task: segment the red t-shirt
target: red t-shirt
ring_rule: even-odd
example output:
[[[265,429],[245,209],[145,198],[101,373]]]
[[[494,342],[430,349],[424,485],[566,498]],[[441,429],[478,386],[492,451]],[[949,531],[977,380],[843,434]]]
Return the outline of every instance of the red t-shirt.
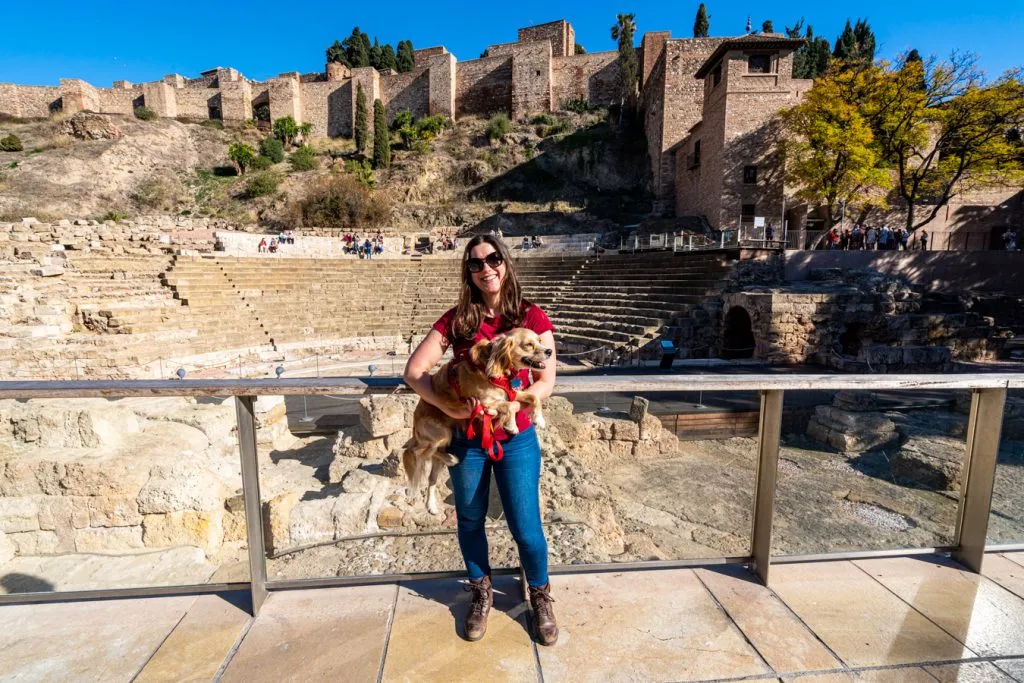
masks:
[[[474,344],[481,340],[490,340],[512,329],[511,325],[505,324],[500,315],[494,318],[484,318],[476,335],[472,341],[462,339],[456,340],[452,327],[457,309],[451,308],[433,326],[453,347],[454,359],[459,360],[464,359]],[[542,309],[531,303],[523,301],[524,316],[520,327],[532,330],[538,334],[554,330],[552,323]],[[532,424],[527,410],[522,410],[517,413],[516,422],[521,433]],[[529,386],[532,380],[531,369],[523,368],[516,377],[523,387]],[[500,428],[495,430],[496,438],[503,440],[509,437]]]

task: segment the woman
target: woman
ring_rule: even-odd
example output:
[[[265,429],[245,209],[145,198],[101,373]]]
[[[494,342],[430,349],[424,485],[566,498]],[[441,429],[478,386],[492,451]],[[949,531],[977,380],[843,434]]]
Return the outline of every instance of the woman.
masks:
[[[548,646],[557,640],[558,631],[553,613],[547,567],[547,544],[541,524],[539,499],[540,447],[527,410],[517,413],[518,435],[509,438],[499,431],[495,436],[503,442],[504,458],[492,463],[478,439],[468,441],[463,430],[457,431],[448,451],[459,459],[459,464],[449,468],[457,516],[458,540],[470,579],[467,589],[473,591],[473,601],[465,623],[465,637],[474,642],[485,634],[488,613],[493,601],[485,524],[492,468],[510,530],[518,546],[521,564],[526,574],[538,640]],[[461,267],[461,290],[458,305],[439,319],[408,361],[404,376],[406,383],[426,401],[446,411],[453,418],[466,421],[472,413],[472,404],[454,411],[432,391],[429,373],[450,345],[456,359],[462,359],[477,340],[493,338],[515,327],[525,327],[536,332],[546,348],[554,349],[553,327],[542,309],[523,300],[507,247],[491,234],[472,237],[466,246]],[[530,393],[541,399],[549,397],[554,387],[556,362],[553,354],[544,371],[523,370],[519,378],[523,387],[518,393]]]

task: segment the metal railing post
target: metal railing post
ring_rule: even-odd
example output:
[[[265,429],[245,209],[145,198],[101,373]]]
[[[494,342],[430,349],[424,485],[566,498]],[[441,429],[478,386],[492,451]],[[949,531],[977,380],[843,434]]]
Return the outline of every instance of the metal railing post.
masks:
[[[780,390],[762,390],[759,421],[758,442],[758,467],[756,480],[752,535],[752,543],[753,569],[764,585],[768,586],[772,537],[772,528],[778,457],[781,431],[781,422],[784,392]]]
[[[956,560],[976,573],[980,573],[983,560],[1004,408],[1007,390],[1002,388],[973,389],[967,433],[966,450],[954,543],[956,547],[952,554]]]
[[[250,583],[253,616],[257,616],[267,596],[267,577],[258,471],[255,410],[255,396],[237,396],[235,401],[241,462],[241,473],[249,555]]]

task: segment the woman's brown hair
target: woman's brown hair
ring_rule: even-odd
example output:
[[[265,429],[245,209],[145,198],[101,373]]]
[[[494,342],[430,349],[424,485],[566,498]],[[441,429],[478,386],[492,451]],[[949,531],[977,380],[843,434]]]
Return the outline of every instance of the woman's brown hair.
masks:
[[[523,311],[521,290],[509,252],[503,242],[495,236],[487,234],[474,236],[465,246],[461,267],[461,289],[452,328],[457,339],[474,340],[484,316],[485,305],[482,294],[473,282],[468,266],[468,260],[473,249],[482,244],[490,244],[502,257],[506,268],[506,272],[501,284],[498,311],[506,327],[519,327],[523,319]]]

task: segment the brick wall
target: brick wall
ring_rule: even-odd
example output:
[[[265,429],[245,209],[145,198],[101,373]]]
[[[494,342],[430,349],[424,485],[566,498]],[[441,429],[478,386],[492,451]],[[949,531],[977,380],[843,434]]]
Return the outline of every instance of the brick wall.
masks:
[[[60,110],[61,96],[59,87],[39,86],[27,86],[2,83],[0,87],[0,113],[16,117],[33,118],[44,118],[49,116],[52,110]]]
[[[662,32],[648,32],[644,34],[638,56],[640,64],[639,75],[641,88],[644,88],[657,61],[664,49],[666,43],[670,38],[670,31],[664,31]]]
[[[456,68],[455,108],[457,116],[472,115],[488,115],[495,112],[507,112],[511,110],[512,90],[512,60],[508,57],[489,57],[481,59],[457,62]]]
[[[517,118],[533,112],[546,112],[552,110],[552,58],[551,43],[545,40],[536,42],[520,43],[513,52],[512,61],[512,117]]]
[[[608,106],[618,101],[619,89],[618,51],[610,51],[577,56],[555,57],[552,62],[552,98],[555,108],[561,108],[565,102],[575,99],[583,99],[596,106]]]

